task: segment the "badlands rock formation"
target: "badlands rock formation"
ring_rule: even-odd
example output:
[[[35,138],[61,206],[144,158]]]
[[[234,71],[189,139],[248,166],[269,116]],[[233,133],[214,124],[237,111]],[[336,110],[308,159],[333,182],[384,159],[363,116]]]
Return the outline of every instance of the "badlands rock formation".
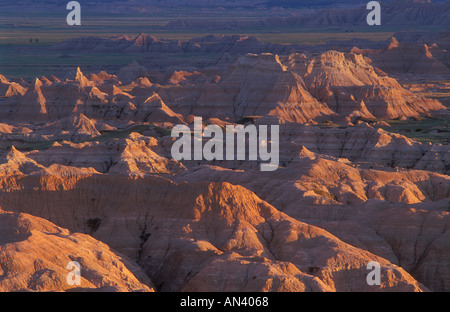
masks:
[[[191,114],[209,117],[230,118],[235,121],[245,116],[274,116],[285,122],[306,122],[310,120],[322,120],[340,117],[357,117],[390,119],[423,115],[446,108],[437,101],[425,98],[407,91],[394,79],[379,75],[375,69],[359,55],[330,51],[315,57],[308,57],[302,54],[294,54],[281,58],[277,55],[269,54],[256,55],[250,54],[240,58],[218,80],[202,78],[198,80],[189,77],[203,75],[197,72],[191,75],[178,73],[171,76],[168,85],[141,85],[128,92],[117,86],[109,87],[111,79],[107,75],[104,80],[97,76],[92,82],[78,69],[74,80],[65,83],[51,82],[44,84],[37,78],[23,96],[19,94],[10,97],[4,102],[1,117],[5,120],[41,122],[52,121],[68,117],[74,114],[82,114],[89,118],[181,123],[184,116]],[[140,71],[135,73],[135,80],[146,74]]]
[[[0,273],[0,292],[21,291],[76,291],[82,289],[86,291],[154,291],[152,284],[141,268],[131,260],[113,251],[106,245],[85,234],[74,233],[57,226],[46,220],[26,214],[7,212],[0,210]],[[66,268],[71,261],[77,261],[83,267],[88,267],[81,277],[81,285],[69,285],[66,280],[69,272]]]
[[[438,40],[437,38],[427,43],[423,42],[400,42],[393,36],[386,44],[385,48],[370,50],[362,50],[355,48],[351,51],[358,53],[362,53],[367,56],[372,60],[372,64],[378,68],[389,74],[403,74],[437,76],[445,77],[450,73],[450,69],[447,59],[448,52],[442,46],[437,44]]]
[[[136,180],[121,176],[110,177],[94,175],[90,177],[75,177],[78,181],[70,187],[63,178],[47,176],[15,180],[19,185],[26,182],[30,186],[43,182],[46,186],[19,198],[13,190],[2,195],[2,205],[9,210],[14,206],[27,207],[35,213],[51,220],[56,217],[57,206],[52,204],[61,199],[66,209],[58,213],[58,223],[63,223],[74,231],[87,232],[140,263],[159,290],[168,291],[193,290],[200,291],[305,291],[349,291],[353,289],[371,290],[365,281],[366,265],[372,258],[381,262],[388,281],[378,290],[427,290],[424,286],[418,283],[405,271],[385,260],[367,252],[344,243],[324,230],[297,221],[280,212],[244,188],[225,183],[184,183],[177,185],[164,178],[149,177],[144,180]],[[32,203],[39,192],[41,200],[51,204],[33,208]],[[72,218],[69,206],[77,207],[77,215]],[[101,220],[94,229],[90,220]],[[53,192],[49,190],[63,188],[65,192]],[[105,185],[109,187],[100,192]]]
[[[325,102],[337,113],[353,116],[357,115],[369,118],[393,119],[399,117],[420,115],[425,113],[429,110],[438,110],[444,108],[439,102],[415,96],[401,87],[398,82],[391,78],[379,76],[373,67],[369,64],[359,55],[342,53],[330,51],[323,54],[319,57],[306,62],[291,56],[289,61],[293,69],[304,75],[305,83],[312,94],[321,101]]]
[[[160,72],[133,62],[115,74],[104,72],[84,74],[79,67],[73,77],[38,77],[29,84],[11,81],[0,75],[0,90],[5,90],[0,105],[0,291],[24,290],[33,291],[341,291],[449,291],[450,157],[448,145],[418,141],[388,131],[390,119],[426,118],[437,112],[446,118],[444,105],[408,90],[360,54],[328,51],[316,54],[247,54],[236,59],[226,57],[215,67],[192,70],[172,69]],[[280,125],[280,159],[278,171],[261,172],[258,161],[176,161],[171,154],[171,129],[176,125],[193,126],[194,117],[203,117],[204,125]],[[141,34],[139,38],[117,37],[115,44],[132,51],[165,46]],[[82,267],[82,286],[73,288],[65,282],[67,261],[79,261]],[[370,261],[381,263],[381,286],[369,286],[366,281]],[[81,43],[93,51],[110,48],[109,41],[87,40]],[[185,48],[201,51],[207,48],[199,43]]]
[[[306,126],[298,126],[294,124],[289,124],[282,128],[281,137],[287,137],[291,139],[284,141],[280,144],[281,152],[281,161],[287,163],[296,161],[295,155],[301,154],[305,148],[313,152],[321,153],[338,158],[346,159],[360,166],[371,168],[381,165],[382,167],[426,170],[448,174],[450,169],[450,155],[447,145],[420,143],[398,134],[391,133],[380,128],[375,128],[364,122],[356,126],[344,128],[325,128]],[[290,137],[295,132],[295,138]]]
[[[4,76],[0,75],[0,96],[3,97],[10,97],[19,94],[24,95],[26,91],[24,87],[17,83],[13,82],[9,82]]]
[[[331,51],[309,58],[302,54],[294,54],[281,58],[276,55],[268,54],[257,55],[249,54],[241,58],[226,72],[218,84],[209,84],[197,91],[195,87],[167,88],[161,91],[161,98],[184,113],[192,113],[209,117],[236,118],[243,116],[274,116],[284,121],[293,122],[305,122],[316,119],[318,120],[331,119],[337,115],[349,117],[358,117],[389,119],[422,115],[445,108],[440,102],[415,95],[405,89],[394,79],[378,75],[375,69],[360,56]],[[184,106],[191,101],[192,108]],[[216,116],[205,115],[209,113]]]
[[[87,37],[70,39],[52,46],[49,51],[65,52],[76,51],[86,53],[103,53],[107,52],[124,53],[184,53],[189,52],[225,54],[223,53],[239,54],[253,52],[253,53],[274,52],[281,53],[292,50],[294,48],[284,45],[278,44],[267,44],[256,38],[251,36],[231,35],[208,35],[183,41],[179,40],[173,40],[162,38],[158,39],[153,36],[142,33],[136,36],[117,36],[109,38]]]

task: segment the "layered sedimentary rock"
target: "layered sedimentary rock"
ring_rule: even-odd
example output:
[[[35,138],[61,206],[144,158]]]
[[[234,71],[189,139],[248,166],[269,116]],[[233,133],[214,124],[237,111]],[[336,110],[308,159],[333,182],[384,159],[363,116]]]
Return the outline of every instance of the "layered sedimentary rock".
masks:
[[[26,88],[25,88],[21,85],[17,83],[8,81],[4,76],[0,75],[0,96],[3,97],[10,97],[19,94],[23,95],[26,91]]]
[[[82,114],[74,114],[74,115],[49,123],[42,127],[36,129],[35,134],[46,136],[53,136],[59,139],[65,139],[71,141],[80,141],[98,136],[100,136],[100,132],[96,128],[94,122]]]
[[[0,209],[0,273],[0,292],[23,291],[154,291],[152,283],[139,266],[130,259],[112,250],[106,245],[85,234],[73,233],[46,220],[26,214],[6,212]],[[80,285],[69,284],[67,275],[76,267],[68,266],[73,261],[80,263]]]
[[[221,106],[221,102],[228,103],[233,104],[230,108],[235,116],[263,116],[268,115],[275,116],[287,121],[301,122],[305,122],[323,115],[334,115],[334,113],[326,106],[316,100],[304,87],[304,83],[301,77],[287,70],[282,64],[278,56],[270,54],[264,54],[262,55],[248,55],[238,60],[229,73],[225,74],[219,85],[222,90],[223,98],[220,102],[214,101],[217,97],[208,98],[209,94],[205,94],[202,98],[202,106],[212,103],[211,106],[217,105]],[[202,111],[206,109],[201,106]]]
[[[186,40],[172,40],[162,38],[158,39],[150,35],[141,33],[136,36],[116,36],[109,38],[89,37],[79,38],[75,38],[56,44],[49,49],[52,51],[71,51],[75,50],[86,53],[103,53],[107,52],[124,53],[151,53],[149,52],[176,53],[194,52],[199,53],[215,53],[219,54],[228,53],[237,54],[270,52],[281,53],[292,51],[294,47],[278,44],[268,44],[263,42],[255,37],[236,35],[222,35],[216,36],[212,35]],[[137,65],[132,68],[137,68]]]
[[[442,250],[447,245],[441,241],[446,238],[449,221],[449,201],[448,176],[419,171],[387,172],[383,170],[362,170],[336,160],[331,160],[303,151],[304,160],[270,174],[263,175],[251,170],[240,171],[223,169],[219,167],[194,168],[177,176],[176,181],[223,181],[244,186],[292,217],[327,230],[349,244],[365,249],[394,263],[400,265],[426,285],[433,285],[432,289],[438,291],[448,290],[447,282],[450,273],[434,262],[433,255],[439,254],[439,259],[443,259],[447,253]],[[426,247],[432,242],[433,248]]]
[[[39,122],[44,122],[49,121],[46,99],[42,92],[43,84],[37,77],[22,97],[20,93],[13,96],[8,99],[3,107],[3,113],[1,117],[16,120],[23,120]]]
[[[156,138],[146,137],[133,133],[130,137],[126,139],[120,150],[118,155],[116,155],[113,161],[113,164],[108,173],[113,174],[133,173],[137,175],[145,175],[149,173],[155,173],[168,174],[184,170],[184,166],[178,162],[170,158],[168,154],[162,149],[161,144]],[[159,155],[158,152],[166,157]]]
[[[367,263],[373,260],[379,261],[387,280],[377,290],[392,290],[417,291],[426,289],[402,269],[382,258],[344,243],[324,230],[295,220],[280,212],[244,188],[224,183],[174,184],[163,178],[148,178],[144,180],[133,180],[119,176],[108,178],[100,176],[80,177],[72,187],[61,178],[44,176],[16,180],[20,184],[25,183],[33,185],[43,178],[46,186],[38,192],[47,199],[45,207],[32,205],[33,192],[19,198],[12,189],[2,197],[2,205],[10,210],[33,211],[35,215],[40,215],[77,231],[86,231],[114,248],[136,259],[142,266],[159,290],[174,291],[180,290],[251,291],[297,291],[312,290],[316,291],[370,289],[365,280]],[[54,201],[58,198],[63,201],[65,208],[56,220]],[[78,213],[72,217],[68,205],[76,205]],[[54,188],[65,189],[65,193],[46,191]],[[104,193],[96,187],[103,188],[105,181],[108,186]],[[100,220],[95,226],[88,220]],[[118,196],[111,196],[111,191]]]
[[[422,86],[405,88],[362,54],[397,55],[400,63],[405,62],[402,51],[409,49],[392,39],[383,51],[368,51],[277,54],[245,54],[236,58],[226,54],[216,65],[189,69],[172,67],[166,70],[145,67],[135,61],[114,74],[103,72],[85,74],[79,67],[68,80],[41,76],[30,84],[16,82],[17,86],[0,75],[0,119],[0,207],[0,261],[0,290],[65,291],[75,290],[150,291],[444,291],[450,290],[449,251],[448,245],[450,182],[450,156],[448,145],[419,142],[388,131],[393,118],[418,121],[432,115],[447,118],[442,104],[415,93],[424,91]],[[170,135],[174,126],[183,125],[193,130],[195,117],[203,117],[202,128],[214,124],[222,128],[240,125],[279,125],[279,159],[273,172],[260,172],[261,160],[174,160],[171,150],[176,139]],[[95,51],[113,50],[135,53],[165,50],[238,54],[252,46],[259,53],[269,46],[252,38],[207,36],[187,42],[160,40],[141,34],[137,37],[122,36],[107,40],[71,40],[66,47]],[[66,265],[69,260],[78,260],[87,271],[81,287],[73,289],[65,284]],[[367,265],[373,260],[381,264],[381,286],[369,286]],[[427,67],[438,59],[436,46],[427,46],[414,52],[422,53]],[[413,64],[411,71],[426,71],[422,65]],[[274,143],[272,136],[260,144]],[[431,131],[446,131],[444,125]]]
[[[89,118],[117,119],[124,120],[182,123],[183,117],[191,114],[225,119],[238,120],[245,116],[273,116],[284,122],[304,123],[310,120],[322,120],[342,117],[353,118],[357,117],[389,119],[423,115],[445,109],[440,102],[417,95],[406,90],[394,79],[381,75],[360,55],[330,51],[317,56],[309,57],[303,54],[292,54],[283,58],[273,54],[249,54],[238,59],[220,78],[214,72],[176,72],[172,74],[165,85],[138,82],[147,74],[137,71],[124,78],[137,83],[129,91],[111,84],[116,78],[103,73],[90,80],[78,68],[74,80],[63,83],[53,82],[45,85],[37,78],[23,96],[19,94],[9,97],[2,105],[2,117],[20,121],[43,122],[69,117],[73,114],[83,114]]]
[[[9,175],[22,174],[27,174],[41,170],[45,170],[45,167],[39,164],[35,161],[29,158],[25,155],[19,151],[13,146],[12,146],[10,150],[7,154],[2,157],[1,161],[0,170],[1,174],[5,176]]]
[[[289,64],[294,72],[298,72],[304,78],[307,88],[315,98],[328,104],[331,109],[340,114],[350,116],[374,117],[384,119],[392,119],[404,116],[415,116],[444,108],[440,102],[415,95],[405,89],[394,79],[378,75],[375,69],[360,55],[329,51],[309,60],[302,55],[291,55],[288,59]]]
[[[288,124],[280,128],[282,133],[280,137],[289,137],[289,140],[281,141],[281,161],[289,163],[296,160],[292,155],[297,153],[304,147],[311,151],[339,158],[344,158],[361,165],[370,164],[374,167],[378,166],[396,168],[427,170],[448,174],[450,169],[450,154],[448,150],[448,145],[425,143],[418,142],[401,135],[388,132],[380,128],[372,127],[364,122],[356,126],[339,128],[333,127],[303,126],[299,127],[294,124]]]
[[[344,265],[337,260],[339,252],[328,260],[308,262],[293,260],[297,256],[281,257],[285,251],[273,252],[288,242],[276,241],[267,236],[294,226],[298,220],[317,225],[313,230],[328,236],[320,228],[332,233],[341,240],[354,246],[371,252],[370,258],[382,261],[379,257],[406,269],[426,285],[433,285],[432,290],[446,289],[448,274],[442,271],[438,277],[430,268],[439,268],[429,250],[442,254],[441,234],[445,236],[449,190],[448,176],[422,171],[388,172],[380,166],[378,170],[354,168],[348,160],[319,155],[302,148],[294,160],[272,174],[264,174],[245,165],[241,169],[233,170],[205,165],[187,170],[176,163],[171,163],[161,144],[133,134],[126,141],[124,152],[117,153],[114,146],[109,146],[109,154],[104,154],[106,146],[94,153],[94,144],[86,151],[84,164],[95,166],[95,159],[119,157],[101,172],[109,172],[110,176],[100,175],[98,171],[64,166],[38,166],[29,157],[42,161],[46,152],[30,152],[27,156],[15,150],[10,153],[9,167],[19,169],[4,173],[1,204],[7,210],[31,213],[45,218],[73,231],[88,233],[138,261],[161,290],[205,290],[205,286],[215,290],[303,290],[351,290],[361,282],[364,260],[348,260],[353,251],[339,242],[353,273],[341,273],[352,282],[341,282],[341,274],[328,272]],[[77,152],[65,142],[66,150],[57,156],[58,146],[52,147],[47,154],[49,165]],[[405,275],[406,281],[392,281],[394,289],[412,290],[421,288]],[[163,174],[172,170],[177,184],[170,182],[169,175],[159,178],[135,174],[144,172]],[[423,218],[434,218],[430,234],[421,236]],[[254,274],[246,289],[242,289],[237,281],[247,272]],[[407,229],[407,224],[414,224],[417,238]],[[431,240],[436,241],[432,249],[422,248]],[[401,214],[394,225],[389,214]],[[26,172],[21,166],[30,163],[35,166]],[[70,214],[72,204],[77,207],[77,217]],[[328,248],[326,243],[317,243],[321,252]],[[34,196],[39,196],[43,204],[34,205]],[[275,207],[296,219],[291,219],[277,211]],[[361,261],[358,269],[353,267],[353,261]],[[392,226],[406,230],[392,232]],[[199,181],[222,181],[210,184]],[[396,242],[408,239],[407,245]],[[354,228],[354,232],[344,231],[350,227]],[[264,199],[260,200],[249,189]],[[242,187],[228,185],[225,181]],[[70,159],[82,159],[78,155]]]
[[[400,42],[393,36],[386,44],[385,48],[372,50],[365,50],[353,49],[353,51],[362,53],[371,59],[373,65],[381,69],[388,74],[405,74],[427,76],[440,76],[444,77],[450,73],[450,69],[447,62],[445,61],[447,52],[439,45],[433,42],[427,44],[423,42]]]

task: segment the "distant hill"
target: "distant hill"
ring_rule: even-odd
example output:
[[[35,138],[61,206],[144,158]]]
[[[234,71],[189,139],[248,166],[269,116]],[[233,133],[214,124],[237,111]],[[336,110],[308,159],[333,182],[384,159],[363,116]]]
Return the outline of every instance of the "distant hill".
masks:
[[[315,5],[323,4],[323,7],[317,7],[313,10],[308,10],[285,17],[270,18],[255,20],[236,21],[231,19],[226,21],[222,21],[214,19],[186,19],[181,17],[177,20],[170,21],[166,26],[167,29],[183,29],[190,28],[213,29],[235,29],[249,27],[303,26],[308,27],[357,27],[367,26],[366,21],[366,17],[368,12],[364,4],[355,5],[361,1],[354,0],[340,1],[339,6],[335,8],[325,4],[335,2],[332,0],[320,0]],[[384,3],[381,5],[382,14],[382,26],[393,27],[437,26],[446,27],[450,26],[450,2],[443,3],[427,2],[420,0],[398,0]],[[274,4],[288,6],[300,5],[291,0],[282,0],[269,2]],[[311,0],[302,1],[301,6],[305,6],[309,3],[316,2]],[[354,2],[354,6],[346,7],[342,7],[345,3],[349,4]]]
[[[109,5],[113,6],[117,5],[124,6],[145,6],[170,7],[177,6],[200,7],[265,7],[306,8],[304,7],[313,8],[342,7],[349,6],[358,6],[367,4],[368,0],[279,0],[192,0],[144,0],[136,1],[132,0],[118,1],[92,0],[77,0],[82,5],[87,5],[91,7]],[[21,1],[19,5],[17,1],[5,0],[0,0],[0,5],[4,7],[21,7],[21,9],[27,8],[31,9],[36,7],[39,8],[57,6],[61,7],[66,5],[69,1],[63,0],[35,1],[31,0]],[[380,1],[383,3],[406,2],[428,2],[428,0],[392,0],[388,1]],[[442,3],[446,0],[434,0],[430,3]]]
[[[286,26],[323,27],[358,27],[367,26],[366,22],[367,10],[365,5],[369,0],[304,0],[300,1],[296,0],[143,0],[139,1],[127,0],[123,1],[85,0],[79,0],[85,12],[124,14],[154,14],[158,12],[177,17],[177,21],[171,18],[164,27],[166,30],[191,29],[195,28],[213,30],[253,28],[262,28]],[[380,1],[382,5],[382,26],[393,27],[438,26],[443,27],[450,27],[450,1],[436,0],[393,0],[389,1]],[[66,1],[59,0],[45,1],[20,1],[0,0],[0,16],[13,16],[17,14],[35,13],[40,12],[47,13],[65,11]],[[216,14],[207,15],[201,12],[203,8],[208,8],[228,18],[217,18]],[[192,9],[184,13],[180,8]],[[241,17],[247,15],[253,17],[246,19]],[[281,7],[286,9],[277,10],[273,7]],[[233,14],[236,10],[242,13],[236,13],[234,18]],[[269,10],[262,9],[255,11],[256,8],[265,8]],[[263,12],[260,16],[256,12]],[[198,18],[191,18],[197,15]]]
[[[344,0],[340,1],[334,0],[306,0],[302,1],[288,0],[271,0],[266,2],[265,1],[265,5],[269,7],[284,7],[291,8],[314,7],[319,7],[324,8],[322,7],[351,6],[367,4],[367,1],[355,0]]]

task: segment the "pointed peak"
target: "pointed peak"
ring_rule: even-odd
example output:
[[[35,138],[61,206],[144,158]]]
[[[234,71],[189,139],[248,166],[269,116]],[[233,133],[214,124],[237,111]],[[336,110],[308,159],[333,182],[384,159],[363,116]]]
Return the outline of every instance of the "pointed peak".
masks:
[[[399,47],[400,45],[399,41],[394,37],[391,37],[387,42],[386,49],[389,50],[394,49]]]
[[[82,113],[75,113],[77,114],[73,114],[70,118],[73,120],[83,120],[90,121],[90,120],[87,116]]]
[[[115,85],[113,85],[112,92],[113,95],[115,95],[123,93],[123,91]]]
[[[76,77],[75,78],[75,82],[79,83],[81,87],[85,87],[90,85],[89,83],[90,81],[85,77],[80,68],[81,67],[77,67]]]
[[[23,95],[26,93],[26,89],[18,84],[13,83],[11,84],[10,84],[5,93],[6,98],[7,97],[10,97],[14,95],[21,94],[19,95]]]
[[[9,159],[13,159],[22,158],[26,156],[23,153],[16,149],[14,145],[12,145],[10,150],[7,154],[7,158]]]
[[[153,102],[156,103],[156,102],[161,104],[165,104],[164,103],[161,98],[157,93],[153,92],[153,94],[149,97],[148,97],[144,103],[149,103]]]
[[[302,145],[299,151],[299,156],[300,158],[304,158],[315,159],[317,157],[315,153],[309,150],[304,146]]]
[[[39,79],[45,86],[48,86],[52,84],[53,82],[48,79],[48,78],[44,76],[40,76]]]
[[[78,79],[84,77],[85,77],[80,68],[81,67],[77,67],[76,74],[76,79]]]
[[[149,87],[153,85],[149,80],[147,77],[141,77],[137,79],[137,83],[141,86],[147,86]]]
[[[153,39],[155,40],[156,38],[151,35],[149,35],[143,32],[141,32],[136,36],[135,40],[138,39],[144,38]]]
[[[90,87],[89,93],[88,91],[88,93],[90,97],[95,98],[99,98],[103,99],[107,97],[108,95],[108,94],[101,91],[98,87],[94,86]]]
[[[34,81],[32,83],[30,87],[30,89],[35,90],[39,89],[41,88],[43,84],[41,80],[40,79],[36,77]]]
[[[427,44],[423,44],[423,50],[427,58],[432,59],[433,57],[432,52],[431,54],[430,48]]]
[[[52,82],[55,83],[60,83],[61,81],[60,79],[53,75],[50,75],[48,79]]]
[[[145,44],[145,42],[151,42],[156,41],[156,37],[155,39],[153,36],[145,34],[146,33],[141,32],[134,40],[134,44],[139,46]]]
[[[8,79],[4,76],[0,74],[0,82],[3,83],[9,83]]]
[[[94,86],[92,86],[89,91],[89,95],[93,95],[102,93],[102,92],[98,87]]]

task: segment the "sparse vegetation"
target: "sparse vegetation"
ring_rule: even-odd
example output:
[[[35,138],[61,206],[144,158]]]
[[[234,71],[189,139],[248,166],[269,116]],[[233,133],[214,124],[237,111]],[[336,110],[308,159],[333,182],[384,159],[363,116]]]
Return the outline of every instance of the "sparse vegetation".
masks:
[[[327,121],[324,121],[320,123],[319,124],[320,127],[325,128],[332,128],[336,127],[339,128],[340,126],[340,125],[333,122],[329,120],[325,120]]]
[[[386,122],[391,126],[389,127],[385,127],[384,130],[391,132],[400,134],[415,140],[423,142],[427,142],[444,144],[448,144],[450,140],[450,116],[445,118],[417,118],[403,121],[401,120],[391,120]]]
[[[22,143],[17,145],[13,144],[17,149],[17,150],[22,151],[42,150],[45,150],[50,148],[56,141],[52,140],[48,141],[32,141],[26,142],[22,141]]]

